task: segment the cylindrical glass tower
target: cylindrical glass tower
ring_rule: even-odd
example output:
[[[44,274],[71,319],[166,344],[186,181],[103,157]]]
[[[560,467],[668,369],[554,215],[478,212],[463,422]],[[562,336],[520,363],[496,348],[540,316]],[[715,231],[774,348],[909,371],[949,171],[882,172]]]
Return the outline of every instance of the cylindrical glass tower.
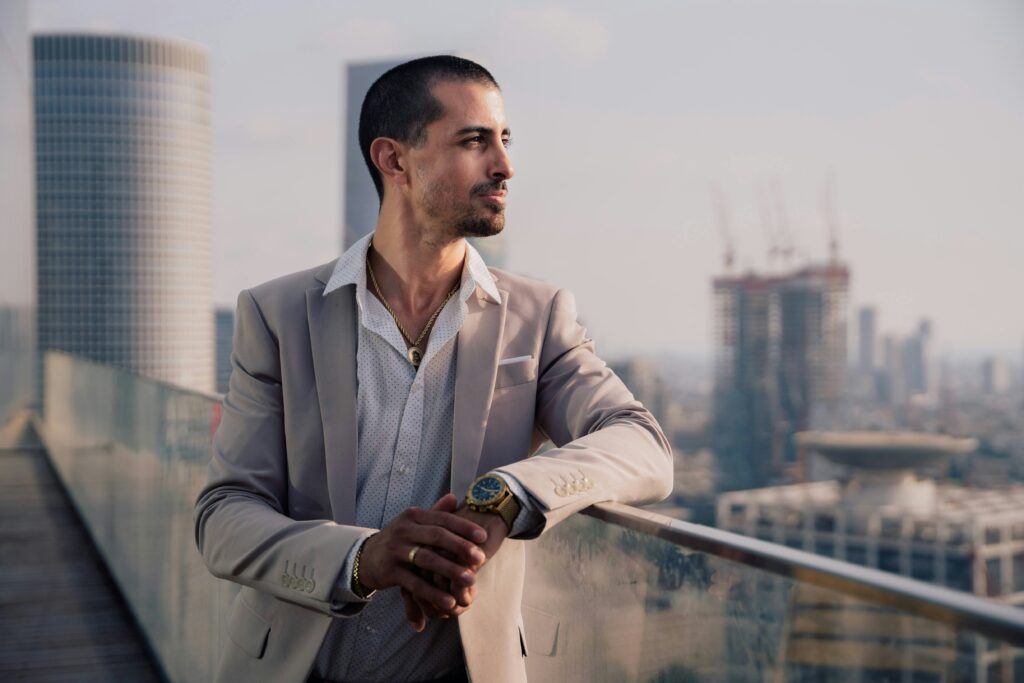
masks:
[[[213,390],[214,354],[211,279],[211,190],[209,80],[205,49],[185,42],[125,36],[54,34],[34,37],[37,220],[38,338],[40,349],[56,349],[200,390]]]

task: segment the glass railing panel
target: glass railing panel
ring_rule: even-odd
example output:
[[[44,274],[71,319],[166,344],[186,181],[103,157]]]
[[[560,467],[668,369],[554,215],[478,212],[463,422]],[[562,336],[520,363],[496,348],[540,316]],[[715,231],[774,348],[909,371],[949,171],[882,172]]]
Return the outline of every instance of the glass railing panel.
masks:
[[[844,682],[1010,681],[1024,666],[1024,652],[998,639],[985,639],[965,629],[851,596],[828,587],[814,585],[706,553],[688,550],[674,543],[577,514],[528,546],[528,575],[523,605],[530,681],[578,680],[653,683],[712,681],[761,682]]]
[[[743,551],[709,550],[709,542],[679,540],[680,521],[635,526],[592,511],[570,518],[528,545],[528,575],[523,606],[530,681],[631,681],[653,683],[708,681],[943,682],[1024,680],[1024,658],[1015,646],[1024,642],[1024,622],[994,615],[984,637],[963,626],[981,622],[955,618],[983,602],[964,593],[919,593],[932,587],[914,582],[918,594],[894,602],[839,576],[845,571],[875,571],[826,560],[843,569],[834,583],[809,574],[796,563]],[[222,623],[235,587],[209,575],[193,543],[192,503],[205,483],[210,439],[219,417],[219,400],[56,353],[47,356],[43,435],[55,466],[171,681],[211,681],[223,636]],[[777,555],[799,551],[761,543]],[[712,535],[726,533],[690,525]],[[759,544],[743,538],[733,543]]]
[[[236,589],[231,583],[217,580],[208,572],[195,547],[192,519],[193,503],[205,482],[210,440],[219,411],[217,398],[194,393],[118,370],[56,354],[47,355],[44,437],[53,463],[171,682],[212,680],[222,637],[221,620]]]
[[[38,400],[37,379],[38,375],[37,356],[31,348],[10,348],[2,347],[0,351],[0,429],[6,425],[16,412],[37,406]]]

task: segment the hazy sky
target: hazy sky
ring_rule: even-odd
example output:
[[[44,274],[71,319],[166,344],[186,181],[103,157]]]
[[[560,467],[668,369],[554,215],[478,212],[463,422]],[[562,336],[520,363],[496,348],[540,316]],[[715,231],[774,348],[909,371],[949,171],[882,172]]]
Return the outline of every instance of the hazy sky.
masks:
[[[214,0],[32,0],[33,29],[122,31],[191,39],[210,49],[214,132],[214,299],[232,305],[238,291],[280,274],[316,265],[337,256],[340,243],[342,94],[345,62],[452,50],[480,59],[502,84],[514,139],[507,240],[510,268],[573,289],[583,317],[605,353],[676,350],[705,353],[711,345],[710,277],[721,270],[723,248],[709,188],[718,186],[729,207],[740,267],[765,267],[768,241],[757,198],[777,186],[798,249],[812,258],[825,258],[827,239],[820,201],[828,173],[833,173],[842,253],[852,267],[851,315],[862,302],[879,306],[881,331],[909,332],[922,315],[933,319],[940,349],[1020,349],[1024,333],[1024,53],[1024,3],[1017,0],[717,0],[613,3],[347,2],[322,0],[221,2]]]

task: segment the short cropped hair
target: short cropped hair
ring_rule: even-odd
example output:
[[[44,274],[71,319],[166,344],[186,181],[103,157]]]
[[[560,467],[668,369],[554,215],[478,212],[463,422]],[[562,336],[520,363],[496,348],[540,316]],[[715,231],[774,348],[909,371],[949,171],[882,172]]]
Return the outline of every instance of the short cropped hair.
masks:
[[[450,55],[437,55],[412,60],[392,68],[377,79],[368,90],[361,107],[358,130],[359,146],[381,202],[383,201],[383,180],[370,155],[370,145],[377,137],[388,137],[416,147],[426,142],[426,126],[445,115],[444,107],[432,94],[432,88],[440,82],[460,82],[469,81],[500,88],[491,73],[482,66],[470,60]]]

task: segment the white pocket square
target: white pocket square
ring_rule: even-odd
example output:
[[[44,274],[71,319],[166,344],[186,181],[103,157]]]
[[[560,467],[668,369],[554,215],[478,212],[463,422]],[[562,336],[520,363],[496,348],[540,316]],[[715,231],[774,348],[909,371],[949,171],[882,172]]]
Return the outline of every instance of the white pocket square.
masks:
[[[531,355],[523,355],[525,356],[520,356],[508,358],[500,360],[498,364],[499,366],[512,364],[527,361],[532,359],[534,357]]]

